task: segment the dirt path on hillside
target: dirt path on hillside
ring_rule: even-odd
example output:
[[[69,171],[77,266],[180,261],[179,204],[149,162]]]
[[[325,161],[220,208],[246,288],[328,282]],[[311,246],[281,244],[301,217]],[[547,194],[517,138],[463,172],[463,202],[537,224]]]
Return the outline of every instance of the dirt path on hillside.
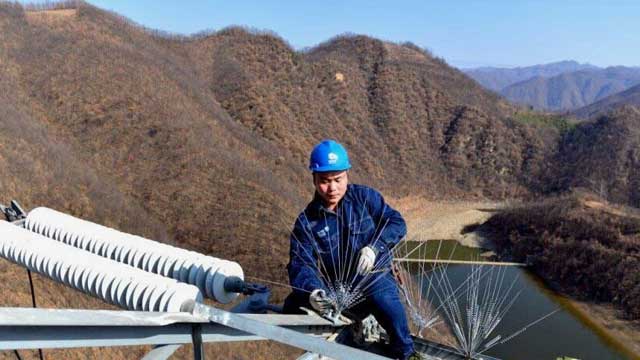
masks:
[[[490,240],[473,229],[488,220],[498,209],[502,208],[504,204],[499,202],[479,201],[475,202],[469,201],[448,202],[434,201],[413,197],[396,199],[392,203],[403,215],[407,224],[408,231],[407,238],[411,240],[423,241],[436,240],[456,240],[465,246],[476,247],[493,250],[494,247]]]

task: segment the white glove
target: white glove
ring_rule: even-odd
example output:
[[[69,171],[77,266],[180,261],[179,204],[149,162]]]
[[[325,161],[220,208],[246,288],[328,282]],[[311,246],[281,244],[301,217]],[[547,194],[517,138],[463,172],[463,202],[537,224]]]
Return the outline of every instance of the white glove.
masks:
[[[374,251],[371,247],[367,246],[360,250],[360,254],[357,269],[358,275],[365,275],[369,273],[373,269],[375,261],[376,255]]]
[[[332,308],[331,302],[327,296],[325,291],[322,289],[316,289],[312,291],[309,300],[310,304],[317,312],[321,314],[325,314],[329,312]]]

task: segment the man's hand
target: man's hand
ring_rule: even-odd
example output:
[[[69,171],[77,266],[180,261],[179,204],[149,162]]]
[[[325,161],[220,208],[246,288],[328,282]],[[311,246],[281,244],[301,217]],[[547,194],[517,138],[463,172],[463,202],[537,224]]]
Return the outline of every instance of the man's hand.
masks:
[[[313,308],[315,310],[319,313],[323,315],[327,313],[332,309],[332,305],[329,298],[327,297],[326,292],[322,289],[316,289],[312,291],[309,300],[310,304]]]
[[[367,246],[360,250],[360,254],[357,269],[358,275],[365,275],[369,273],[373,269],[375,261],[376,255],[374,251],[371,247]]]

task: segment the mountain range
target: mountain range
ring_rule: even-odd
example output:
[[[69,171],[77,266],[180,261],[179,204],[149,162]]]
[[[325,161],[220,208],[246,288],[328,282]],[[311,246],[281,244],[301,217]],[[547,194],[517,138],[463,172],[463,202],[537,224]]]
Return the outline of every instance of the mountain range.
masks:
[[[578,126],[552,115],[523,110],[477,84],[464,73],[410,44],[397,44],[359,35],[338,36],[303,52],[292,49],[286,41],[273,34],[234,27],[188,37],[166,34],[143,28],[118,15],[82,2],[60,9],[27,12],[19,3],[0,2],[0,169],[2,203],[15,198],[26,208],[46,206],[126,231],[240,262],[249,280],[286,282],[289,231],[295,217],[314,193],[311,177],[306,167],[311,146],[325,138],[335,138],[348,148],[354,165],[350,180],[377,187],[391,200],[410,195],[447,200],[481,198],[529,198],[567,191],[575,187],[606,186],[611,200],[640,206],[638,180],[638,111],[627,107]],[[2,305],[27,306],[29,299],[22,269],[1,261],[0,281],[20,289],[2,298]],[[37,291],[48,295],[43,305],[54,307],[99,305],[45,281],[38,281]],[[235,344],[216,348],[217,354],[233,354]],[[282,297],[287,288],[275,288],[277,297]],[[72,357],[93,357],[82,351]]]
[[[538,110],[565,111],[577,109],[623,91],[635,85],[640,83],[640,68],[616,67],[610,67],[605,69],[593,70],[584,70],[562,74],[549,78],[538,77],[508,86],[502,90],[501,94],[511,101],[529,105]]]
[[[511,85],[537,77],[548,78],[558,75],[583,70],[594,70],[599,68],[589,64],[584,64],[571,60],[566,60],[552,63],[522,67],[507,68],[495,67],[488,67],[468,68],[462,69],[464,72],[486,88],[499,93],[504,89]]]
[[[600,68],[586,64],[580,64],[574,61],[566,61],[551,64],[520,68],[510,69],[490,68],[468,69],[464,71],[487,88],[497,92],[513,103],[525,105],[537,110],[556,111],[572,111],[628,89],[640,83],[640,68],[619,66]]]
[[[615,109],[628,105],[640,107],[640,84],[626,90],[607,97],[596,102],[578,109],[571,112],[571,114],[579,118],[586,119],[594,118],[610,112]]]

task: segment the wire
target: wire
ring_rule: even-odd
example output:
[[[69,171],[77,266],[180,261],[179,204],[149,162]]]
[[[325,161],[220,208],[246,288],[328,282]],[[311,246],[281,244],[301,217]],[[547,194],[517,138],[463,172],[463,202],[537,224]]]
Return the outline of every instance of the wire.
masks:
[[[28,268],[27,271],[27,272],[29,280],[30,290],[32,301],[32,306],[33,308],[37,308],[35,294],[31,272]]]
[[[300,288],[292,286],[288,284],[272,281],[252,276],[244,276],[248,279],[258,280],[258,281],[272,284],[278,286],[285,287],[297,290],[304,292],[310,293],[310,291]]]
[[[30,289],[32,301],[32,306],[33,308],[37,308],[35,293],[31,272],[28,268],[27,272],[29,280]],[[42,349],[38,349],[39,358],[40,360],[44,360],[44,357]],[[18,356],[18,360],[20,357],[16,349],[16,355]]]

